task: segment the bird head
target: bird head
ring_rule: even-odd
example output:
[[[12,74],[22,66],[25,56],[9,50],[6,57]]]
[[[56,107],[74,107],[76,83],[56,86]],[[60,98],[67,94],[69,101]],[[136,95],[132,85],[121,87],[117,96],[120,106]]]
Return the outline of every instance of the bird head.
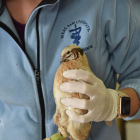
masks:
[[[62,51],[61,55],[61,59],[60,63],[67,62],[71,60],[73,60],[79,58],[81,56],[83,56],[84,52],[83,51],[79,46],[75,45],[70,45],[68,46]]]

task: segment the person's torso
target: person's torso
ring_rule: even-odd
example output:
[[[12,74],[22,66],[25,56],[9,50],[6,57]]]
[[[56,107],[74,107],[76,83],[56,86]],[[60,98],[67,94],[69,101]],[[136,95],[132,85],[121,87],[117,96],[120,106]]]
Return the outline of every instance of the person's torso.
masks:
[[[10,17],[4,18],[4,16],[9,15],[5,9],[4,12],[1,16],[0,29],[0,136],[0,140],[4,140],[8,139],[15,140],[19,139],[22,140],[28,140],[32,139],[37,140],[41,140],[42,134],[41,130],[42,126],[42,119],[40,102],[35,75],[35,69],[39,69],[40,73],[41,85],[45,111],[45,125],[46,137],[49,137],[58,131],[56,126],[53,121],[53,116],[55,112],[55,103],[53,95],[53,82],[55,74],[60,64],[61,51],[67,46],[71,44],[75,44],[81,47],[84,51],[88,59],[90,67],[94,74],[103,81],[108,88],[115,88],[116,75],[110,64],[109,58],[109,54],[106,42],[103,37],[100,26],[101,22],[102,14],[103,1],[91,0],[86,1],[84,0],[76,1],[66,0],[61,0],[53,4],[43,5],[35,9],[31,14],[25,28],[25,54],[21,48],[21,43],[12,23]],[[87,140],[120,140],[120,135],[114,120],[112,128],[108,126],[103,122],[97,123],[93,122],[91,131]],[[39,14],[37,9],[41,9]]]

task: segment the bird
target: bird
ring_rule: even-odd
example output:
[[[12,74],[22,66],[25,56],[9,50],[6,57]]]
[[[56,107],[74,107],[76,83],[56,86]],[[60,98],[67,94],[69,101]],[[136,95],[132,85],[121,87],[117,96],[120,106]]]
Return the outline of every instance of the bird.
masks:
[[[53,117],[54,121],[55,124],[58,125],[58,129],[62,136],[63,135],[65,138],[68,134],[70,139],[71,140],[86,140],[87,136],[88,137],[92,124],[92,122],[85,123],[81,123],[71,120],[69,116],[66,114],[66,110],[70,109],[79,115],[83,115],[88,113],[88,110],[74,108],[68,107],[64,105],[61,103],[61,99],[66,98],[75,98],[88,100],[91,99],[87,95],[79,93],[70,93],[64,92],[60,89],[60,85],[65,82],[73,81],[77,81],[79,80],[68,79],[63,76],[63,72],[68,70],[79,69],[85,70],[91,72],[92,72],[89,66],[88,60],[83,50],[78,46],[74,44],[68,46],[62,50],[61,56],[60,65],[56,72],[54,79],[53,90],[54,97],[56,105],[56,111]]]

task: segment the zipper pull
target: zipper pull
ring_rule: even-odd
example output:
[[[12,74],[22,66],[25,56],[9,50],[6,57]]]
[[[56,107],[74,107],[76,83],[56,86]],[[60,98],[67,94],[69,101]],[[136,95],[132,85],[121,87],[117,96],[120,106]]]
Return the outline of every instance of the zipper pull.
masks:
[[[39,84],[40,80],[40,74],[39,70],[36,69],[34,73],[35,73],[35,76],[37,84]]]

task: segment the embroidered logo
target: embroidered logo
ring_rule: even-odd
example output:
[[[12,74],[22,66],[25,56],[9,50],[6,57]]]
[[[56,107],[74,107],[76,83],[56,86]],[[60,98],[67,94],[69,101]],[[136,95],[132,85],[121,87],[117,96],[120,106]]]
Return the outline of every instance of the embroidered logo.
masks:
[[[71,33],[70,36],[71,39],[75,39],[73,40],[73,44],[79,45],[80,44],[80,40],[82,37],[80,34],[82,30],[82,27],[80,27],[84,25],[86,30],[87,30],[88,33],[90,31],[90,27],[86,21],[82,20],[77,20],[75,21],[74,21],[69,24],[68,24],[64,27],[62,32],[61,33],[61,38],[62,40],[65,36],[66,31],[69,29],[69,33]]]
[[[75,29],[70,30],[70,32],[72,32],[71,38],[74,39],[73,43],[77,45],[79,45],[80,42],[79,41],[81,38],[80,34],[81,30],[81,27],[78,27],[78,29],[75,23]]]

